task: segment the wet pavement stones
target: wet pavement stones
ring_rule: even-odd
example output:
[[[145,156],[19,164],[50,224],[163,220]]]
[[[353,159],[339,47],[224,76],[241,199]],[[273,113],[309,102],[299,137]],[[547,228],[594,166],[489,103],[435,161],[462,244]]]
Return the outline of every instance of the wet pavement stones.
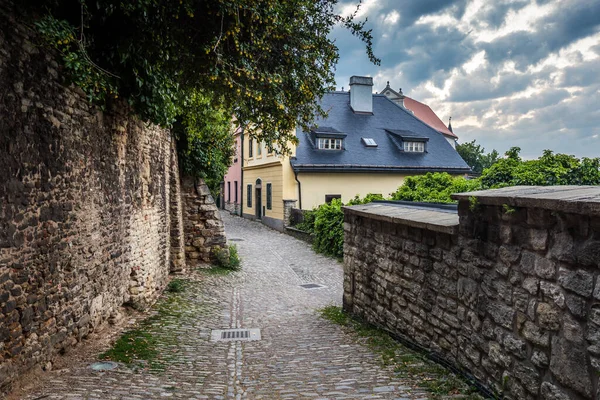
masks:
[[[186,306],[183,312],[155,320],[166,337],[159,350],[167,361],[164,370],[134,369],[122,366],[116,370],[97,372],[88,367],[95,360],[72,366],[66,371],[51,371],[43,385],[25,399],[160,399],[164,398],[195,399],[423,399],[432,397],[418,386],[417,378],[399,378],[391,366],[383,366],[378,355],[374,354],[340,327],[320,317],[315,310],[330,305],[341,306],[343,273],[342,265],[333,259],[315,254],[308,244],[270,229],[261,224],[224,213],[223,218],[229,242],[237,245],[242,262],[242,271],[225,276],[194,272],[190,278],[195,281],[183,294]],[[210,342],[211,330],[229,328],[261,328],[262,340],[247,342]],[[299,284],[315,283],[324,286],[316,289],[302,289]]]

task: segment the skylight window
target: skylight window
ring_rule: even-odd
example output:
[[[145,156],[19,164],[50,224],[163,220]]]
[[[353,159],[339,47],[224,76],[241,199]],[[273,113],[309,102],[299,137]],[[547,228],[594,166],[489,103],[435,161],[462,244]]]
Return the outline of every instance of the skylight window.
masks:
[[[366,147],[376,147],[378,146],[374,139],[370,138],[362,138],[363,141]]]

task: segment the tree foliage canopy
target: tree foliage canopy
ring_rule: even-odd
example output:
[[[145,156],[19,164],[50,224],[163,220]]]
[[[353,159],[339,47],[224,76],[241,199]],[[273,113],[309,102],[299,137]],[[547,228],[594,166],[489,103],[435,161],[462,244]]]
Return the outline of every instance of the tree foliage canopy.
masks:
[[[459,154],[468,165],[472,168],[473,172],[480,174],[485,169],[493,165],[500,157],[496,150],[491,150],[493,151],[485,155],[485,148],[478,145],[475,140],[462,144],[457,144],[456,149]]]
[[[555,154],[549,150],[545,150],[542,156],[535,160],[522,160],[519,155],[520,148],[514,147],[507,151],[504,158],[500,159],[491,166],[483,171],[481,177],[474,179],[467,179],[463,177],[452,177],[446,173],[430,173],[420,176],[408,177],[392,196],[393,200],[400,200],[447,203],[452,202],[451,194],[477,190],[499,188],[507,186],[524,185],[537,185],[541,186],[562,185],[600,185],[600,158],[585,158],[579,159],[571,155]]]
[[[481,177],[482,187],[491,188],[519,185],[539,185],[543,186],[560,185],[600,185],[600,158],[585,158],[579,159],[572,155],[556,154],[549,150],[545,150],[540,158],[533,160],[522,160],[519,155],[521,148],[513,147],[506,154],[506,158],[501,159],[485,171]]]
[[[428,173],[424,175],[407,177],[402,185],[392,195],[393,200],[424,202],[449,203],[453,202],[450,196],[454,193],[481,190],[481,183],[479,179],[469,180],[463,177],[453,177],[447,173]]]
[[[189,96],[183,107],[181,116],[174,124],[172,130],[176,140],[182,172],[186,175],[203,177],[213,193],[217,193],[222,179],[230,164],[235,152],[235,139],[232,133],[231,124],[232,126],[231,116],[225,109],[213,107],[214,98],[208,94],[201,92],[196,92]]]
[[[328,35],[336,24],[344,26],[366,43],[368,58],[375,63],[379,62],[372,52],[370,31],[363,29],[364,23],[356,22],[353,15],[344,17],[336,14],[334,8],[338,0],[133,0],[44,0],[46,12],[39,16],[37,26],[50,43],[61,52],[66,67],[73,79],[94,101],[101,102],[119,96],[126,99],[143,119],[165,126],[171,126],[185,110],[185,106],[197,92],[211,93],[213,105],[234,112],[238,119],[247,125],[247,133],[285,150],[287,143],[296,141],[292,131],[297,123],[307,129],[316,116],[322,115],[323,111],[315,101],[334,86],[334,68],[338,58],[338,49]],[[25,0],[36,4],[39,10],[39,1]]]

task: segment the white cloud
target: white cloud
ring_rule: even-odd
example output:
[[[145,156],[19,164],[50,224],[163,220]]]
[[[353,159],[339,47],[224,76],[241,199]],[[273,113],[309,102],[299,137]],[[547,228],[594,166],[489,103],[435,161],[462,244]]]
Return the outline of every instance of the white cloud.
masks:
[[[386,15],[383,19],[383,23],[387,25],[394,25],[398,22],[400,18],[400,14],[398,11],[394,10],[393,11]]]
[[[478,68],[484,66],[485,62],[485,50],[481,50],[480,52],[475,54],[467,63],[463,64],[463,68],[467,74],[469,74]]]
[[[365,2],[368,13],[362,14],[379,23],[372,27],[377,51],[382,59],[382,67],[376,67],[363,62],[355,62],[359,58],[343,59],[345,75],[362,74],[374,76],[374,91],[382,90],[388,80],[394,89],[402,87],[405,94],[429,105],[444,122],[452,115],[452,125],[463,142],[475,139],[489,151],[495,148],[501,153],[513,146],[523,147],[523,156],[537,157],[546,148],[579,156],[598,156],[600,152],[600,77],[597,71],[600,60],[600,21],[590,16],[586,22],[586,10],[594,7],[596,0],[576,0],[559,9],[562,0],[557,0],[542,4],[532,0],[500,0],[492,2],[485,0],[467,0],[463,13],[458,9],[460,2],[447,2],[447,7],[412,18],[406,26],[406,15],[401,14],[409,7],[391,1]],[[362,50],[351,56],[365,58]],[[419,0],[411,2],[413,15],[415,7]],[[578,24],[566,23],[576,19]]]

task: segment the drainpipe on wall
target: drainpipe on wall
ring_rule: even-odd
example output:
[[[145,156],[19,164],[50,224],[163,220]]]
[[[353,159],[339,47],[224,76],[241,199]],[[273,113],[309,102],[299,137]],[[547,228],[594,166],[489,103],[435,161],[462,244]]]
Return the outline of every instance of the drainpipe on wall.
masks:
[[[244,128],[242,125],[241,130],[240,138],[241,142],[241,154],[239,158],[241,163],[240,168],[241,172],[241,176],[240,199],[240,217],[243,217],[244,197],[244,179],[243,181],[244,174],[243,170],[244,162]]]
[[[291,158],[290,160],[290,164],[294,173],[296,182],[298,183],[298,197],[299,209],[302,210],[302,204],[301,187],[301,183],[298,179],[298,172],[294,169],[292,164],[291,163]]]

